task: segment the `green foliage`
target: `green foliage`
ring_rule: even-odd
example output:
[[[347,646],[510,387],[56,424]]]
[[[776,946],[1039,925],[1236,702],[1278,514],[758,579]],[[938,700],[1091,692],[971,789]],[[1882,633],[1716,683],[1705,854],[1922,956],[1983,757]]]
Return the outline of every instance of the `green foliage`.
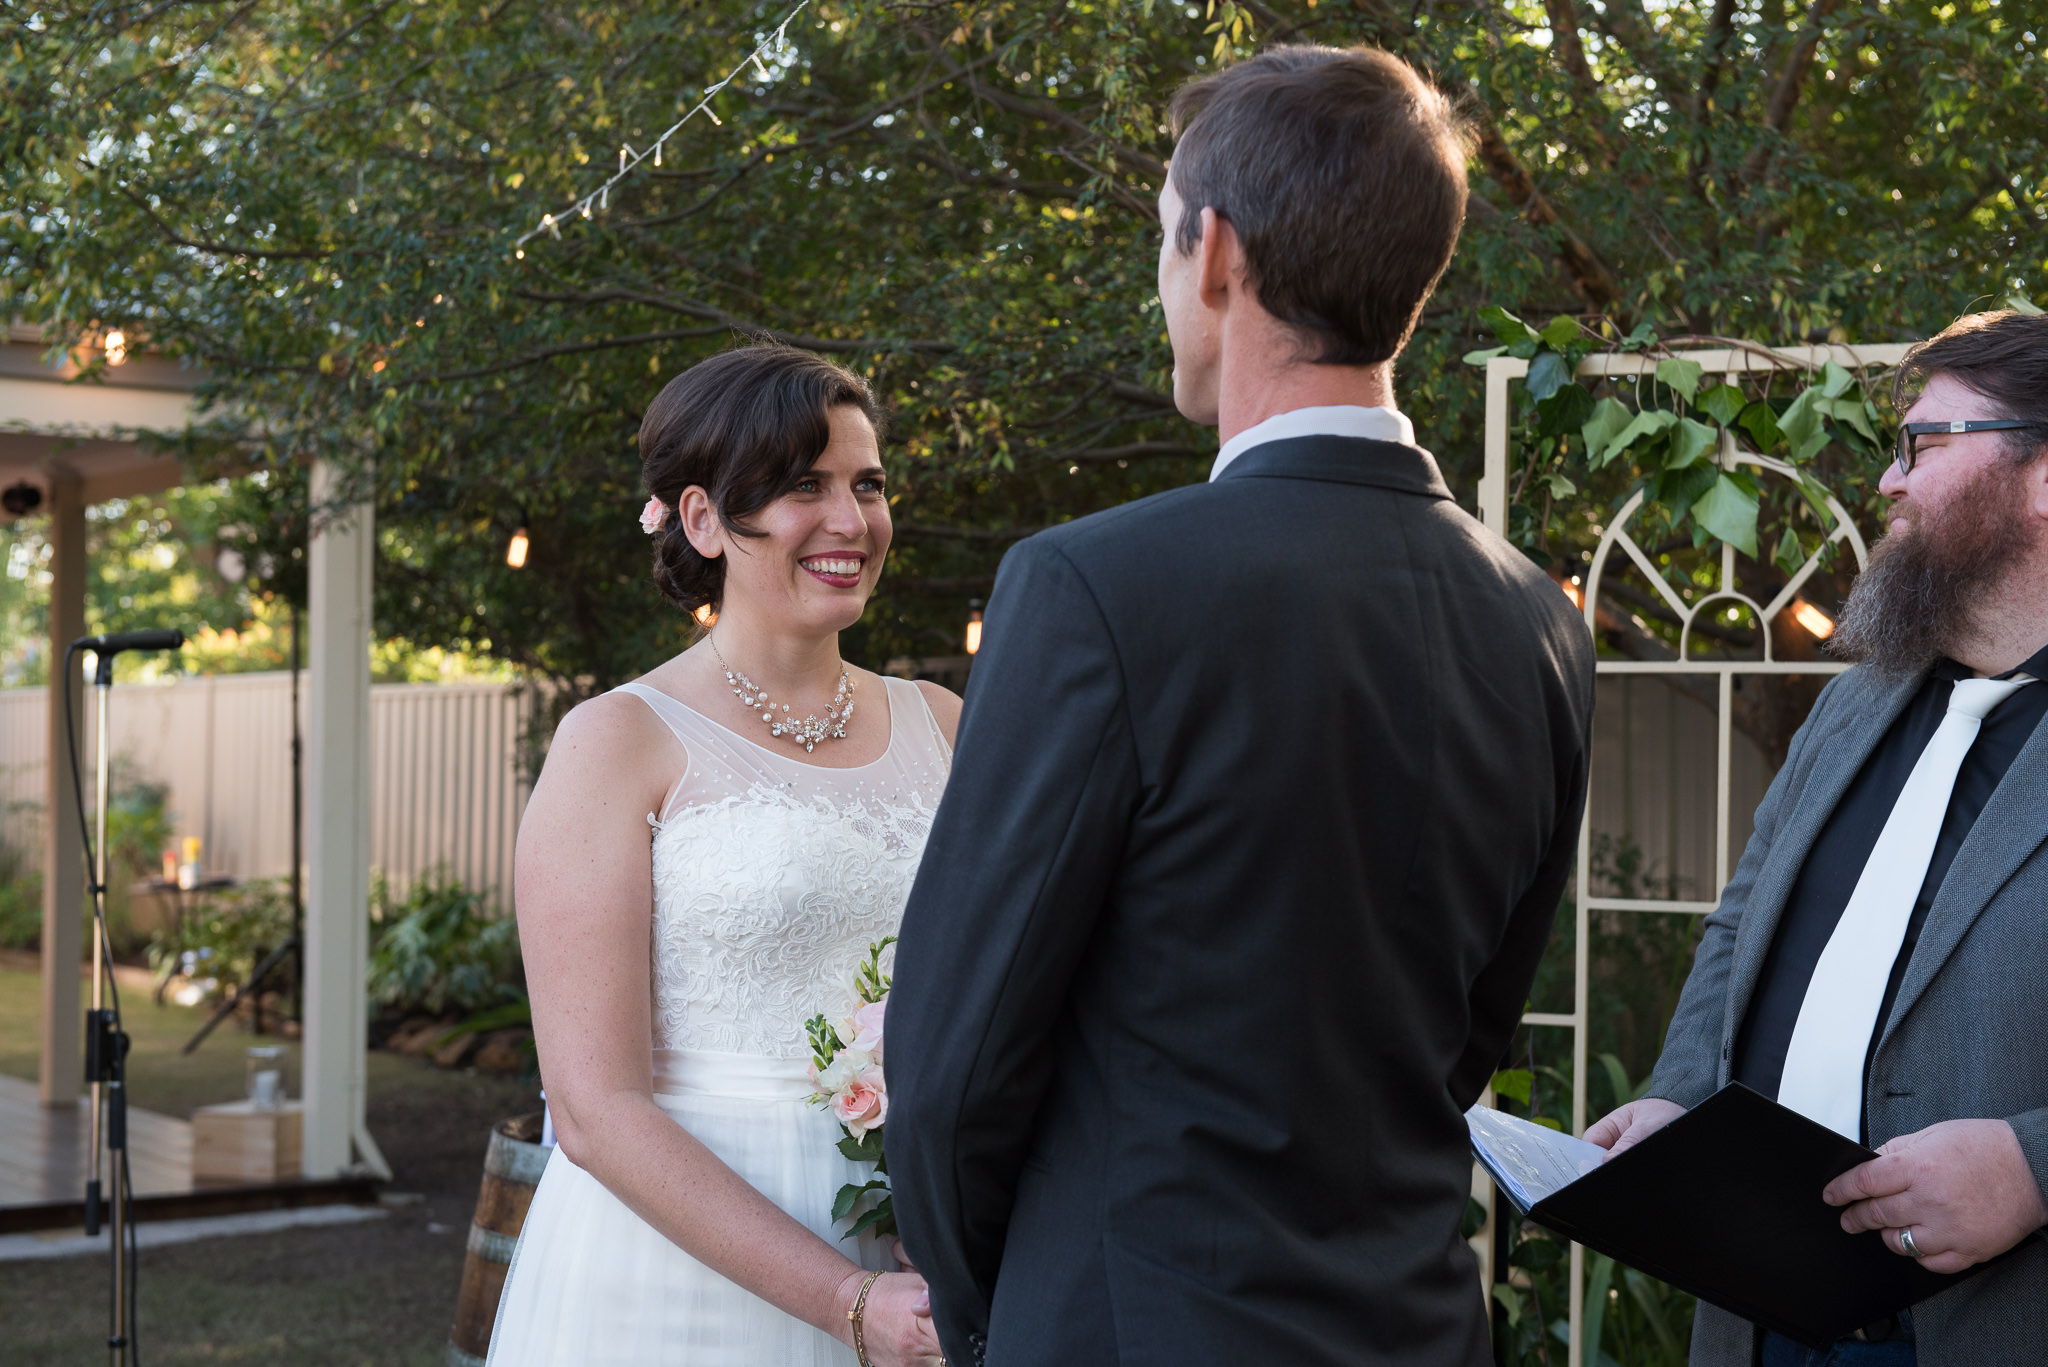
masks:
[[[517,982],[517,926],[513,919],[489,916],[488,898],[443,871],[420,875],[402,899],[394,898],[381,873],[373,882],[371,902],[372,940],[367,983],[371,1003],[378,1009],[394,1013],[423,1012],[436,1016],[451,1011],[474,1013],[496,1004],[513,1003],[523,995]]]
[[[39,8],[0,54],[0,308],[74,342],[113,323],[209,370],[213,393],[242,406],[185,450],[201,467],[231,455],[280,471],[321,455],[348,463],[378,504],[380,632],[511,660],[584,692],[638,672],[686,639],[646,579],[633,433],[660,381],[738,334],[775,333],[824,349],[871,375],[896,413],[889,461],[898,534],[881,596],[845,646],[859,660],[957,651],[967,597],[984,594],[1001,551],[1026,531],[1202,476],[1213,439],[1174,414],[1153,279],[1167,97],[1178,84],[1268,41],[1374,42],[1412,59],[1466,99],[1481,134],[1465,241],[1400,370],[1403,403],[1461,491],[1479,473],[1479,376],[1454,362],[1478,344],[1528,351],[1552,440],[1579,447],[1585,396],[1548,356],[1600,335],[1870,341],[1928,334],[1977,302],[2042,293],[2047,138],[2038,115],[2040,40],[2007,3],[1906,0],[1834,8],[1805,44],[1806,7],[1731,8],[1698,1],[1484,11],[1452,6],[942,0],[871,8],[821,0],[790,28],[792,46],[717,97],[718,126],[700,118],[581,217],[514,250],[515,237],[595,189],[626,144],[643,149],[768,32],[785,7],[733,0],[680,8],[566,0],[482,12],[454,1],[137,7],[62,0]],[[1523,543],[1569,559],[1585,526],[1544,528],[1544,499],[1605,502],[1613,485],[1556,464],[1538,471]],[[1671,377],[1639,404],[1711,427],[1730,424],[1715,377]],[[1663,491],[1681,519],[1707,494],[1711,525],[1739,534],[1744,499],[1693,473],[1697,458]],[[1492,303],[1565,325],[1476,332],[1476,311]],[[504,540],[522,523],[534,533],[528,570],[503,566]],[[1752,433],[1778,420],[1781,392],[1734,415]],[[1663,430],[1631,440],[1624,466],[1676,446]],[[224,439],[249,411],[263,415],[254,443]],[[1804,412],[1768,448],[1812,441]],[[1863,432],[1834,397],[1822,428]],[[1811,457],[1830,488],[1845,482],[1829,449]],[[1779,541],[1766,498],[1756,545]]]
[[[152,968],[161,973],[176,962],[195,979],[214,978],[217,984],[212,995],[224,998],[233,988],[248,981],[256,965],[292,934],[292,906],[288,881],[284,879],[249,880],[236,887],[193,898],[180,924],[159,933],[148,948]]]
[[[1633,1269],[1619,1267],[1611,1258],[1588,1251],[1586,1262],[1586,1291],[1582,1322],[1587,1362],[1608,1367],[1684,1367],[1695,1298]],[[1509,1278],[1494,1285],[1493,1295],[1506,1331],[1505,1360],[1517,1367],[1535,1367],[1561,1360],[1568,1337],[1568,1242],[1521,1218],[1504,1199],[1495,1208],[1505,1222]],[[1571,1097],[1568,1077],[1556,1068],[1542,1066],[1496,1073],[1493,1088],[1507,1110],[1559,1130],[1569,1128]],[[1611,1092],[1612,1105],[1644,1094],[1649,1079],[1635,1085],[1617,1056],[1601,1054],[1599,1076]],[[1552,1085],[1532,1092],[1531,1082],[1541,1076]]]
[[[108,806],[108,889],[104,900],[110,937],[116,952],[132,952],[148,942],[134,927],[131,889],[135,883],[159,873],[161,852],[173,844],[173,822],[164,805],[169,791],[165,785],[123,779],[117,763],[113,794]]]
[[[1695,548],[1715,539],[1758,561],[1766,512],[1781,529],[1771,561],[1789,575],[1804,562],[1803,544],[1821,545],[1834,526],[1820,481],[1812,473],[1823,450],[1837,452],[1827,471],[1874,488],[1889,453],[1889,426],[1866,390],[1879,376],[1854,374],[1832,360],[1813,372],[1789,365],[1706,386],[1699,362],[1663,354],[1649,376],[1576,377],[1582,360],[1598,354],[1658,356],[1668,348],[1644,327],[1624,337],[1609,325],[1600,336],[1561,316],[1540,333],[1497,305],[1478,314],[1510,346],[1467,356],[1477,366],[1504,350],[1530,362],[1516,414],[1514,469],[1519,470],[1510,522],[1517,542],[1541,563],[1554,561],[1553,546],[1578,554],[1598,536],[1596,528],[1638,490],[1646,496],[1638,525],[1655,533],[1692,531]],[[1766,483],[1726,453],[1737,448],[1775,457],[1794,467],[1795,481]],[[1583,488],[1593,501],[1563,515],[1555,500]]]
[[[1588,1119],[1647,1094],[1650,1073],[1689,968],[1701,917],[1684,914],[1594,912],[1589,950]],[[1589,1252],[1584,1327],[1588,1343],[1598,1342],[1607,1360],[1632,1367],[1683,1367],[1693,1298]],[[1565,1242],[1516,1216],[1501,1202],[1516,1284],[1494,1289],[1511,1340],[1508,1361],[1525,1367],[1561,1361],[1566,1297]],[[1525,1027],[1518,1035],[1514,1065],[1495,1074],[1492,1087],[1505,1108],[1545,1126],[1569,1131],[1573,1110],[1568,1034],[1544,1027]],[[1599,895],[1633,899],[1680,896],[1671,879],[1647,862],[1635,841],[1595,832],[1591,858],[1594,886]],[[1568,1009],[1575,944],[1573,901],[1565,897],[1531,997],[1531,1010]]]
[[[10,843],[0,843],[0,948],[34,948],[40,944],[43,911],[42,902],[42,879],[40,871],[31,867],[28,855]]]

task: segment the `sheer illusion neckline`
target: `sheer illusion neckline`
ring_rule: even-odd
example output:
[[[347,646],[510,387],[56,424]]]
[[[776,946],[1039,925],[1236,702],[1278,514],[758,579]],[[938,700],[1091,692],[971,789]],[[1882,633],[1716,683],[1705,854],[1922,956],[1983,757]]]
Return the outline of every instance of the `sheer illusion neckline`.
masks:
[[[803,769],[826,773],[857,774],[880,765],[889,759],[896,748],[900,731],[894,690],[890,688],[888,676],[877,676],[881,679],[883,697],[888,706],[889,734],[883,750],[875,759],[861,765],[847,766],[823,765],[796,759],[790,754],[763,744],[663,690],[635,680],[629,687],[653,693],[713,728],[770,758]]]

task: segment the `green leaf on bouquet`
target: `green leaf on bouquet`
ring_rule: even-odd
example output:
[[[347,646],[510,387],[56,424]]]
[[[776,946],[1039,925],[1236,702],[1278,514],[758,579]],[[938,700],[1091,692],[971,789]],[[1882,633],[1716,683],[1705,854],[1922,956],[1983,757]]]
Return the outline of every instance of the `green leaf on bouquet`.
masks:
[[[880,1164],[883,1160],[884,1144],[882,1131],[879,1127],[856,1139],[849,1131],[836,1145],[841,1154],[852,1161]]]
[[[847,1218],[863,1195],[876,1189],[888,1191],[887,1182],[872,1180],[864,1184],[847,1184],[842,1187],[835,1198],[831,1217],[834,1222]]]
[[[898,1232],[891,1199],[885,1196],[875,1207],[862,1215],[849,1229],[843,1238],[853,1238],[872,1228],[878,1235],[892,1235]]]
[[[1738,548],[1754,559],[1757,555],[1757,523],[1760,499],[1757,493],[1736,477],[1723,472],[1710,488],[1693,503],[1690,511],[1697,524],[1719,539]]]

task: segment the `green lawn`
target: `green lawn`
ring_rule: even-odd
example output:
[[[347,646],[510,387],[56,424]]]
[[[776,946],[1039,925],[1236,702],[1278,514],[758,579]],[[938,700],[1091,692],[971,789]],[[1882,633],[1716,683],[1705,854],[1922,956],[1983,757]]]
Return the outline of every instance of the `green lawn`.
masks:
[[[127,1070],[131,1105],[186,1119],[196,1106],[236,1100],[245,1092],[246,1047],[253,1043],[289,1045],[296,1084],[298,1047],[271,1033],[260,1040],[238,1029],[234,1021],[224,1022],[192,1056],[180,1055],[181,1046],[202,1026],[208,1013],[198,1009],[154,1004],[149,993],[129,985],[122,992],[124,1024],[133,1041]],[[35,1080],[38,1069],[40,991],[38,974],[25,964],[25,956],[9,955],[0,965],[0,1073]],[[82,1000],[89,1004],[89,983],[81,987]]]
[[[408,1367],[442,1362],[489,1130],[498,1119],[539,1109],[532,1086],[474,1073],[441,1071],[422,1061],[379,1052],[369,1055],[367,1119],[394,1172],[393,1191],[419,1193],[425,1199],[365,1224],[217,1239],[145,1251],[138,1276],[142,1352],[149,1362],[267,1364],[296,1367]],[[105,1360],[106,1264],[100,1257],[0,1264],[0,1360],[12,1367],[50,1367]],[[204,1019],[198,1010],[153,1006],[144,992],[125,998],[131,1036],[130,1082],[135,1104],[183,1118],[197,1105],[236,1098],[242,1091],[248,1035],[225,1024],[189,1059],[177,1050]],[[33,1079],[37,1063],[38,978],[19,959],[0,963],[0,1071]]]

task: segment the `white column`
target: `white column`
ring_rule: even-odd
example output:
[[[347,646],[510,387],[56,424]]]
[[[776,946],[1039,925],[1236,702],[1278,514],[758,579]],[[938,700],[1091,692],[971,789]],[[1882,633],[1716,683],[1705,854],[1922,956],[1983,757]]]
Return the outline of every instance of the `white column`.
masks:
[[[308,1178],[333,1177],[360,1160],[374,1172],[389,1176],[364,1124],[365,1006],[369,877],[369,660],[374,537],[371,505],[332,506],[344,483],[341,472],[323,462],[312,473],[313,533],[309,547],[308,632],[309,722],[305,754],[307,851],[306,986],[303,1058],[305,1111],[304,1172]]]
[[[83,740],[90,722],[83,704],[82,675],[75,662],[70,672],[63,669],[65,647],[85,632],[85,504],[80,480],[54,476],[49,481],[50,548],[49,675],[45,753],[41,1029],[39,1059],[39,1088],[42,1105],[55,1108],[75,1107],[81,1092],[83,1030],[80,969],[83,947],[84,869],[76,792],[66,752],[65,704],[68,693]],[[81,765],[90,763],[90,755],[81,755]]]

